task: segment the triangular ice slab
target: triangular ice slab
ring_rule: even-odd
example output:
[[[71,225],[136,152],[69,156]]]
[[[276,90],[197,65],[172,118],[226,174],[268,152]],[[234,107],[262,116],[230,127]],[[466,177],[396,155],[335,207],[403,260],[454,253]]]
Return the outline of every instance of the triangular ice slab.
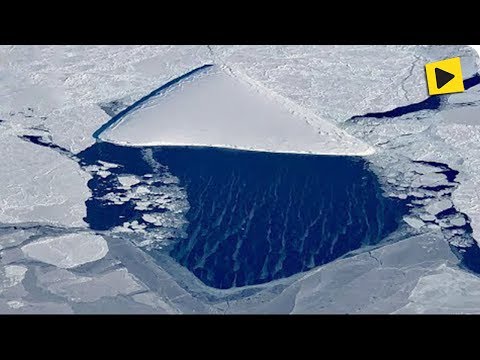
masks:
[[[99,139],[117,144],[129,146],[204,146],[274,152],[349,155],[364,155],[372,153],[372,148],[333,125],[327,122],[307,114],[288,100],[282,99],[260,86],[252,83],[247,79],[238,77],[218,66],[210,66],[194,71],[142,100],[113,120],[111,125],[97,134]]]

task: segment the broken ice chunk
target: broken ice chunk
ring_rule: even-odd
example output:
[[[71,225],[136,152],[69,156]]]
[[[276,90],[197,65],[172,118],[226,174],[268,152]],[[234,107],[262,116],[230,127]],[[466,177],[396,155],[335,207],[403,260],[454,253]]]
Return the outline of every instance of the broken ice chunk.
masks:
[[[453,204],[451,200],[447,199],[441,199],[443,200],[435,201],[426,206],[426,211],[432,215],[436,215],[444,211],[453,207]]]
[[[464,217],[457,217],[450,220],[450,224],[453,226],[456,226],[461,227],[466,225],[466,221]]]
[[[21,249],[25,255],[33,259],[62,268],[70,268],[101,259],[108,253],[108,247],[106,242],[100,235],[76,233],[36,241],[23,246]]]
[[[132,175],[133,176],[119,176],[118,179],[119,182],[123,187],[128,188],[129,188],[139,183],[140,183],[140,181],[137,177]]]
[[[97,161],[101,164],[104,169],[118,168],[120,166],[117,164],[115,164],[107,162],[101,160]]]
[[[97,174],[99,176],[103,178],[104,178],[108,177],[111,173],[108,171],[100,170],[102,171],[98,171]]]
[[[421,214],[420,217],[423,221],[427,221],[432,222],[436,220],[436,217],[434,215],[428,214]]]
[[[444,174],[440,173],[429,173],[418,177],[412,183],[412,187],[417,188],[421,186],[431,187],[433,186],[448,185],[449,183],[448,179],[447,178]]]
[[[408,216],[407,216],[402,219],[407,223],[407,224],[416,229],[418,229],[424,226],[425,224],[422,220],[414,217]]]

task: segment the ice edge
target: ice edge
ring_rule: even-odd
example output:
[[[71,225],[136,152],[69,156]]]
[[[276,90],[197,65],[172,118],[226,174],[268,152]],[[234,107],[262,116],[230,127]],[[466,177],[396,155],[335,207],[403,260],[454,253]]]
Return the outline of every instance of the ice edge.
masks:
[[[109,142],[122,146],[135,147],[155,146],[182,147],[205,147],[260,152],[312,155],[351,156],[368,156],[375,153],[375,149],[371,146],[361,140],[356,138],[349,134],[344,130],[327,121],[320,118],[309,110],[303,108],[292,101],[264,87],[263,85],[247,76],[224,65],[205,64],[190,71],[166,83],[140,99],[113,117],[93,133],[93,137],[98,141]],[[315,151],[301,151],[267,150],[260,147],[250,148],[233,146],[228,144],[189,144],[161,142],[156,142],[149,144],[136,145],[127,142],[117,141],[113,142],[106,138],[101,137],[103,132],[118,125],[126,114],[138,108],[148,100],[189,77],[214,66],[217,66],[223,69],[238,81],[242,82],[251,87],[254,91],[275,101],[281,106],[285,108],[298,117],[303,119],[308,125],[317,131],[317,127],[310,121],[316,120],[333,129],[333,134],[337,136],[342,136],[363,146],[364,150],[338,152],[334,149],[330,152],[327,150],[321,152]]]

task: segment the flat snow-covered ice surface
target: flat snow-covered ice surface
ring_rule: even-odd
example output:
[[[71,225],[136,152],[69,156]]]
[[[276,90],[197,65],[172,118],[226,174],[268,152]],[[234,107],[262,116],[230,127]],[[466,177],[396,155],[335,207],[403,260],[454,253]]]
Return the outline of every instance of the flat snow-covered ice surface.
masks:
[[[443,97],[439,109],[415,110],[385,118],[370,116],[427,100],[423,64],[460,55],[465,80],[478,73],[479,60],[475,52],[467,46],[30,46],[0,46],[0,148],[2,152],[0,180],[0,313],[315,313],[406,313],[480,313],[479,277],[461,268],[449,245],[467,249],[471,244],[464,236],[465,223],[473,229],[473,241],[480,239],[480,194],[480,147],[480,85],[474,85],[463,93]],[[92,134],[127,107],[164,84],[206,64],[215,64],[212,76],[180,84],[165,95],[152,98],[102,134],[114,142],[141,145],[166,142],[227,146],[257,150],[367,155],[388,196],[413,199],[415,203],[396,239],[371,249],[360,249],[349,256],[297,275],[258,286],[220,290],[208,288],[168,257],[159,263],[133,243],[108,231],[95,233],[87,227],[85,202],[91,195],[87,183],[94,176],[109,177],[109,170],[117,164],[99,163],[93,167],[81,167],[76,155],[96,142]],[[187,121],[193,109],[180,106],[186,102],[210,117],[196,128]],[[226,114],[232,114],[227,138],[220,138],[227,125],[217,120]],[[169,113],[175,116],[176,126],[166,128]],[[154,131],[137,133],[137,122]],[[229,113],[246,103],[245,114]],[[261,134],[263,149],[251,134]],[[247,126],[254,126],[255,132],[247,133]],[[221,98],[216,104],[212,93]],[[258,117],[262,110],[268,119]],[[239,123],[243,116],[249,122]]]
[[[254,86],[238,78],[228,70],[215,65],[203,69],[152,97],[119,118],[114,124],[99,135],[100,140],[128,146],[204,146],[273,152],[342,155],[368,155],[373,153],[373,148],[328,122],[304,114],[283,100],[275,99],[270,92]]]

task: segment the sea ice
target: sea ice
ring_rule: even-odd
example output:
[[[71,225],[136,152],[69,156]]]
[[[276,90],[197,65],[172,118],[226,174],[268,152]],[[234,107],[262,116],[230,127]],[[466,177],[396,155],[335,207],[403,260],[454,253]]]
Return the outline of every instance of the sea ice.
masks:
[[[474,275],[464,271],[446,266],[446,264],[442,264],[430,274],[422,276],[408,298],[409,302],[403,307],[396,312],[399,313],[430,313],[434,314],[445,313],[480,313],[480,281],[478,277]]]
[[[444,199],[437,201],[433,202],[426,206],[426,208],[425,208],[427,212],[433,215],[436,215],[446,210],[451,208],[453,205],[452,201],[448,199]]]
[[[100,104],[110,101],[122,99],[129,105],[162,84],[184,73],[209,61],[211,57],[206,46],[173,46],[169,45],[153,46],[90,46],[86,45],[68,46],[41,46],[9,45],[0,47],[0,57],[2,64],[0,71],[0,95],[2,99],[0,106],[0,118],[14,119],[20,126],[19,133],[24,132],[26,127],[41,124],[52,136],[53,142],[73,152],[78,152],[93,144],[95,140],[91,136],[95,129],[109,120],[110,116],[102,110]],[[17,114],[11,118],[10,113]],[[18,114],[19,110],[26,115]]]
[[[234,71],[245,75],[280,95],[315,113],[319,118],[335,122],[344,122],[352,116],[386,111],[419,102],[427,98],[424,67],[426,63],[457,56],[461,56],[463,76],[465,80],[478,72],[478,56],[470,46],[380,46],[376,45],[364,46],[321,45],[317,46],[307,45],[241,45],[237,46],[223,45],[211,46],[213,57],[216,63],[225,64]]]
[[[418,229],[424,226],[425,224],[422,220],[414,217],[408,216],[407,216],[403,218],[406,223],[416,229]]]
[[[10,308],[14,309],[18,309],[24,306],[25,304],[23,302],[15,300],[11,300],[13,301],[8,301],[7,304]]]
[[[449,220],[451,225],[461,227],[466,225],[466,221],[464,217],[457,217]]]
[[[248,150],[276,152],[351,155],[367,155],[372,153],[374,149],[329,123],[304,113],[283,103],[272,95],[233,76],[224,69],[216,66],[204,69],[165,89],[122,116],[116,122],[99,134],[101,140],[117,144],[131,146],[206,146]]]
[[[436,217],[435,216],[431,214],[423,213],[424,214],[420,214],[420,218],[424,221],[427,221],[432,222],[436,220]]]
[[[25,255],[33,259],[63,268],[72,268],[83,264],[101,259],[108,253],[108,247],[106,242],[101,236],[84,233],[76,233],[39,240],[23,246],[22,250]]]
[[[103,297],[113,297],[121,295],[126,295],[144,290],[144,288],[126,269],[122,268],[94,277],[80,276],[63,269],[55,269],[39,276],[39,285],[42,287],[55,294],[66,298],[74,302],[91,302],[96,301]]]
[[[141,182],[140,181],[136,176],[118,176],[118,178],[117,178],[119,182],[123,188],[128,189],[133,186]]]
[[[91,195],[85,183],[92,177],[80,169],[79,165],[72,160],[63,156],[52,150],[29,143],[18,138],[8,131],[0,132],[0,148],[2,152],[0,159],[0,185],[0,223],[20,223],[27,222],[49,224],[60,226],[85,227],[86,223],[81,219],[86,215],[85,202]]]
[[[192,69],[207,63],[221,64],[242,81],[250,81],[258,95],[271,94],[274,99],[283,98],[314,114],[313,129],[322,128],[325,122],[342,123],[345,129],[351,116],[389,110],[426,99],[423,65],[427,62],[460,55],[465,80],[478,71],[479,59],[469,48],[460,46],[213,46],[167,46],[1,46],[0,51],[1,65],[0,146],[2,153],[0,180],[0,223],[37,223],[68,227],[84,227],[85,202],[90,196],[86,183],[91,177],[66,156],[55,150],[28,143],[17,137],[30,134],[41,135],[74,154],[93,144],[92,133],[115,113],[167,82]],[[456,267],[457,261],[436,224],[428,224],[422,229],[431,231],[423,236],[385,245],[378,249],[336,261],[303,274],[299,278],[266,284],[254,296],[245,296],[241,288],[236,294],[238,301],[229,295],[223,309],[205,301],[204,309],[231,312],[479,312],[478,278]],[[394,174],[388,191],[403,196],[409,193],[426,200],[419,206],[431,205],[432,214],[453,206],[469,217],[452,217],[445,221],[446,225],[462,226],[471,223],[474,237],[480,242],[480,146],[480,128],[478,119],[480,86],[476,85],[462,93],[449,96],[444,109],[437,111],[424,110],[410,115],[368,123],[347,129],[350,134],[376,148],[378,156],[370,158],[381,174]],[[50,291],[74,303],[98,301],[106,299],[123,298],[138,291],[147,291],[124,273],[119,272],[65,277],[54,271],[47,282],[40,276],[37,284],[45,290],[38,299],[27,299],[0,298],[0,312],[12,311],[31,313],[74,312],[70,304],[44,299]],[[447,191],[435,193],[409,187],[419,176],[403,177],[421,168],[420,164],[412,165],[411,159],[442,162],[459,171],[457,178],[458,187],[450,190],[453,204],[440,206],[434,198],[451,197]],[[73,242],[67,244],[74,254],[58,245],[59,252],[45,243],[54,237],[24,245],[45,260],[69,266],[101,255],[108,247],[93,245],[94,255],[87,249],[79,250]],[[50,270],[19,256],[20,249],[3,250],[1,262],[11,264],[0,268],[0,282],[18,287],[32,266]],[[162,268],[156,265],[143,267],[147,261],[132,261],[128,264],[153,285]],[[169,295],[158,304],[164,308],[163,300],[191,313],[195,308],[184,300],[190,296],[185,290],[181,296]],[[6,248],[21,245],[30,235],[1,235],[0,244]],[[176,283],[171,277],[167,287],[162,277],[161,286],[150,286],[149,291],[156,295]],[[153,200],[141,194],[135,205],[145,211]],[[133,294],[139,302],[155,304],[154,295]],[[444,179],[427,177],[417,182],[417,186],[426,185],[425,179],[436,185],[445,185]],[[178,207],[178,200],[164,205],[165,199],[159,196],[155,206]],[[467,240],[455,235],[448,243],[458,247]],[[437,218],[420,211],[414,214],[426,222]],[[102,104],[120,104],[113,113],[107,114]],[[117,200],[123,203],[133,197],[138,186],[128,190],[132,194]],[[95,170],[106,176],[110,166],[103,164]],[[124,250],[123,258],[128,262],[134,252]],[[434,172],[425,165],[425,175]]]
[[[14,286],[20,283],[24,279],[27,269],[25,266],[17,265],[8,265],[3,268],[0,268],[0,294],[3,289]]]

